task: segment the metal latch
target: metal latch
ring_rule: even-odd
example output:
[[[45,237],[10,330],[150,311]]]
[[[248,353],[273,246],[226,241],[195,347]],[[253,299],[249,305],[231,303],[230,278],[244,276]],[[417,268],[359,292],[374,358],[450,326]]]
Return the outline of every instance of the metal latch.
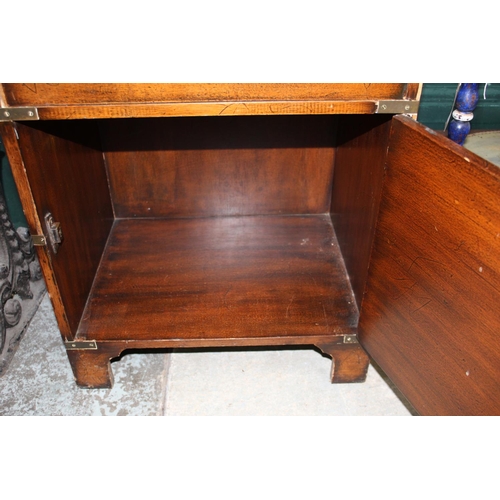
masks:
[[[18,121],[39,120],[38,110],[34,107],[13,107],[9,108],[0,108],[0,122],[5,121]]]
[[[61,231],[60,223],[55,221],[52,214],[50,212],[45,215],[44,219],[49,241],[52,249],[53,253],[56,254],[63,239],[62,229]]]
[[[66,350],[96,350],[98,349],[97,344],[95,340],[86,341],[82,341],[80,340],[78,341],[68,341],[64,343],[66,348]]]
[[[378,102],[377,110],[375,112],[379,114],[410,114],[418,112],[419,105],[419,101],[415,100],[385,100]]]

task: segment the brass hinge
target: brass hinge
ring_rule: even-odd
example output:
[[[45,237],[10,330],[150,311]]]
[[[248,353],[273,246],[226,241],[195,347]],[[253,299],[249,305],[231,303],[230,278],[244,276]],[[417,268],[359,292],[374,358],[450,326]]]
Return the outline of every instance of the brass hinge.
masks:
[[[359,342],[356,335],[352,335],[352,334],[350,335],[344,335],[343,338],[343,343],[346,344],[358,344]]]
[[[80,340],[78,341],[66,341],[65,344],[66,350],[97,350],[97,344],[95,340],[86,341],[82,341]]]
[[[415,100],[384,100],[377,103],[377,108],[375,113],[382,114],[410,114],[418,112],[419,105],[419,101]]]
[[[24,121],[39,120],[38,110],[34,107],[10,107],[6,108],[0,108],[0,122],[15,121]]]
[[[46,239],[44,235],[32,235],[31,237],[34,246],[46,246]]]

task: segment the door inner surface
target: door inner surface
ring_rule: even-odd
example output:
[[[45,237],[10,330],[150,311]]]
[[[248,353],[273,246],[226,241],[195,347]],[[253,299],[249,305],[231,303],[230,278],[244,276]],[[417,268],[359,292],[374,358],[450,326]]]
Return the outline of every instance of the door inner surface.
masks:
[[[497,167],[409,118],[398,116],[393,119],[380,212],[360,317],[359,334],[361,344],[396,384],[421,415],[500,415],[500,329],[499,314],[500,278],[500,171]]]

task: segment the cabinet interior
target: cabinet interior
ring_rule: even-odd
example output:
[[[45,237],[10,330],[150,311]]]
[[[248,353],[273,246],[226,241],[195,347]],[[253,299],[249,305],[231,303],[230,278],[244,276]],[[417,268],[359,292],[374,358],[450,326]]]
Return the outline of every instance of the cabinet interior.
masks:
[[[56,254],[51,254],[52,266],[71,330],[76,338],[101,340],[158,339],[182,340],[187,345],[224,345],[280,343],[284,337],[292,343],[314,343],[315,339],[356,332],[382,184],[390,123],[389,115],[300,115],[296,116],[236,116],[47,121],[17,123],[17,130],[24,154],[23,158],[40,220],[49,212],[61,223],[64,240]]]

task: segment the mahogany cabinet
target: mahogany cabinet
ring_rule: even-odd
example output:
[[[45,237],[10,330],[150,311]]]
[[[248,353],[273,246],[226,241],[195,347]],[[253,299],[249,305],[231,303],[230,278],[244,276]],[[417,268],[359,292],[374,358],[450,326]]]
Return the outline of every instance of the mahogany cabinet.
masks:
[[[0,128],[76,381],[84,387],[108,387],[112,382],[110,360],[126,350],[181,347],[313,345],[332,357],[332,382],[363,382],[371,355],[422,415],[500,414],[500,326],[500,174],[497,167],[415,121],[420,86],[410,84],[2,84]]]

